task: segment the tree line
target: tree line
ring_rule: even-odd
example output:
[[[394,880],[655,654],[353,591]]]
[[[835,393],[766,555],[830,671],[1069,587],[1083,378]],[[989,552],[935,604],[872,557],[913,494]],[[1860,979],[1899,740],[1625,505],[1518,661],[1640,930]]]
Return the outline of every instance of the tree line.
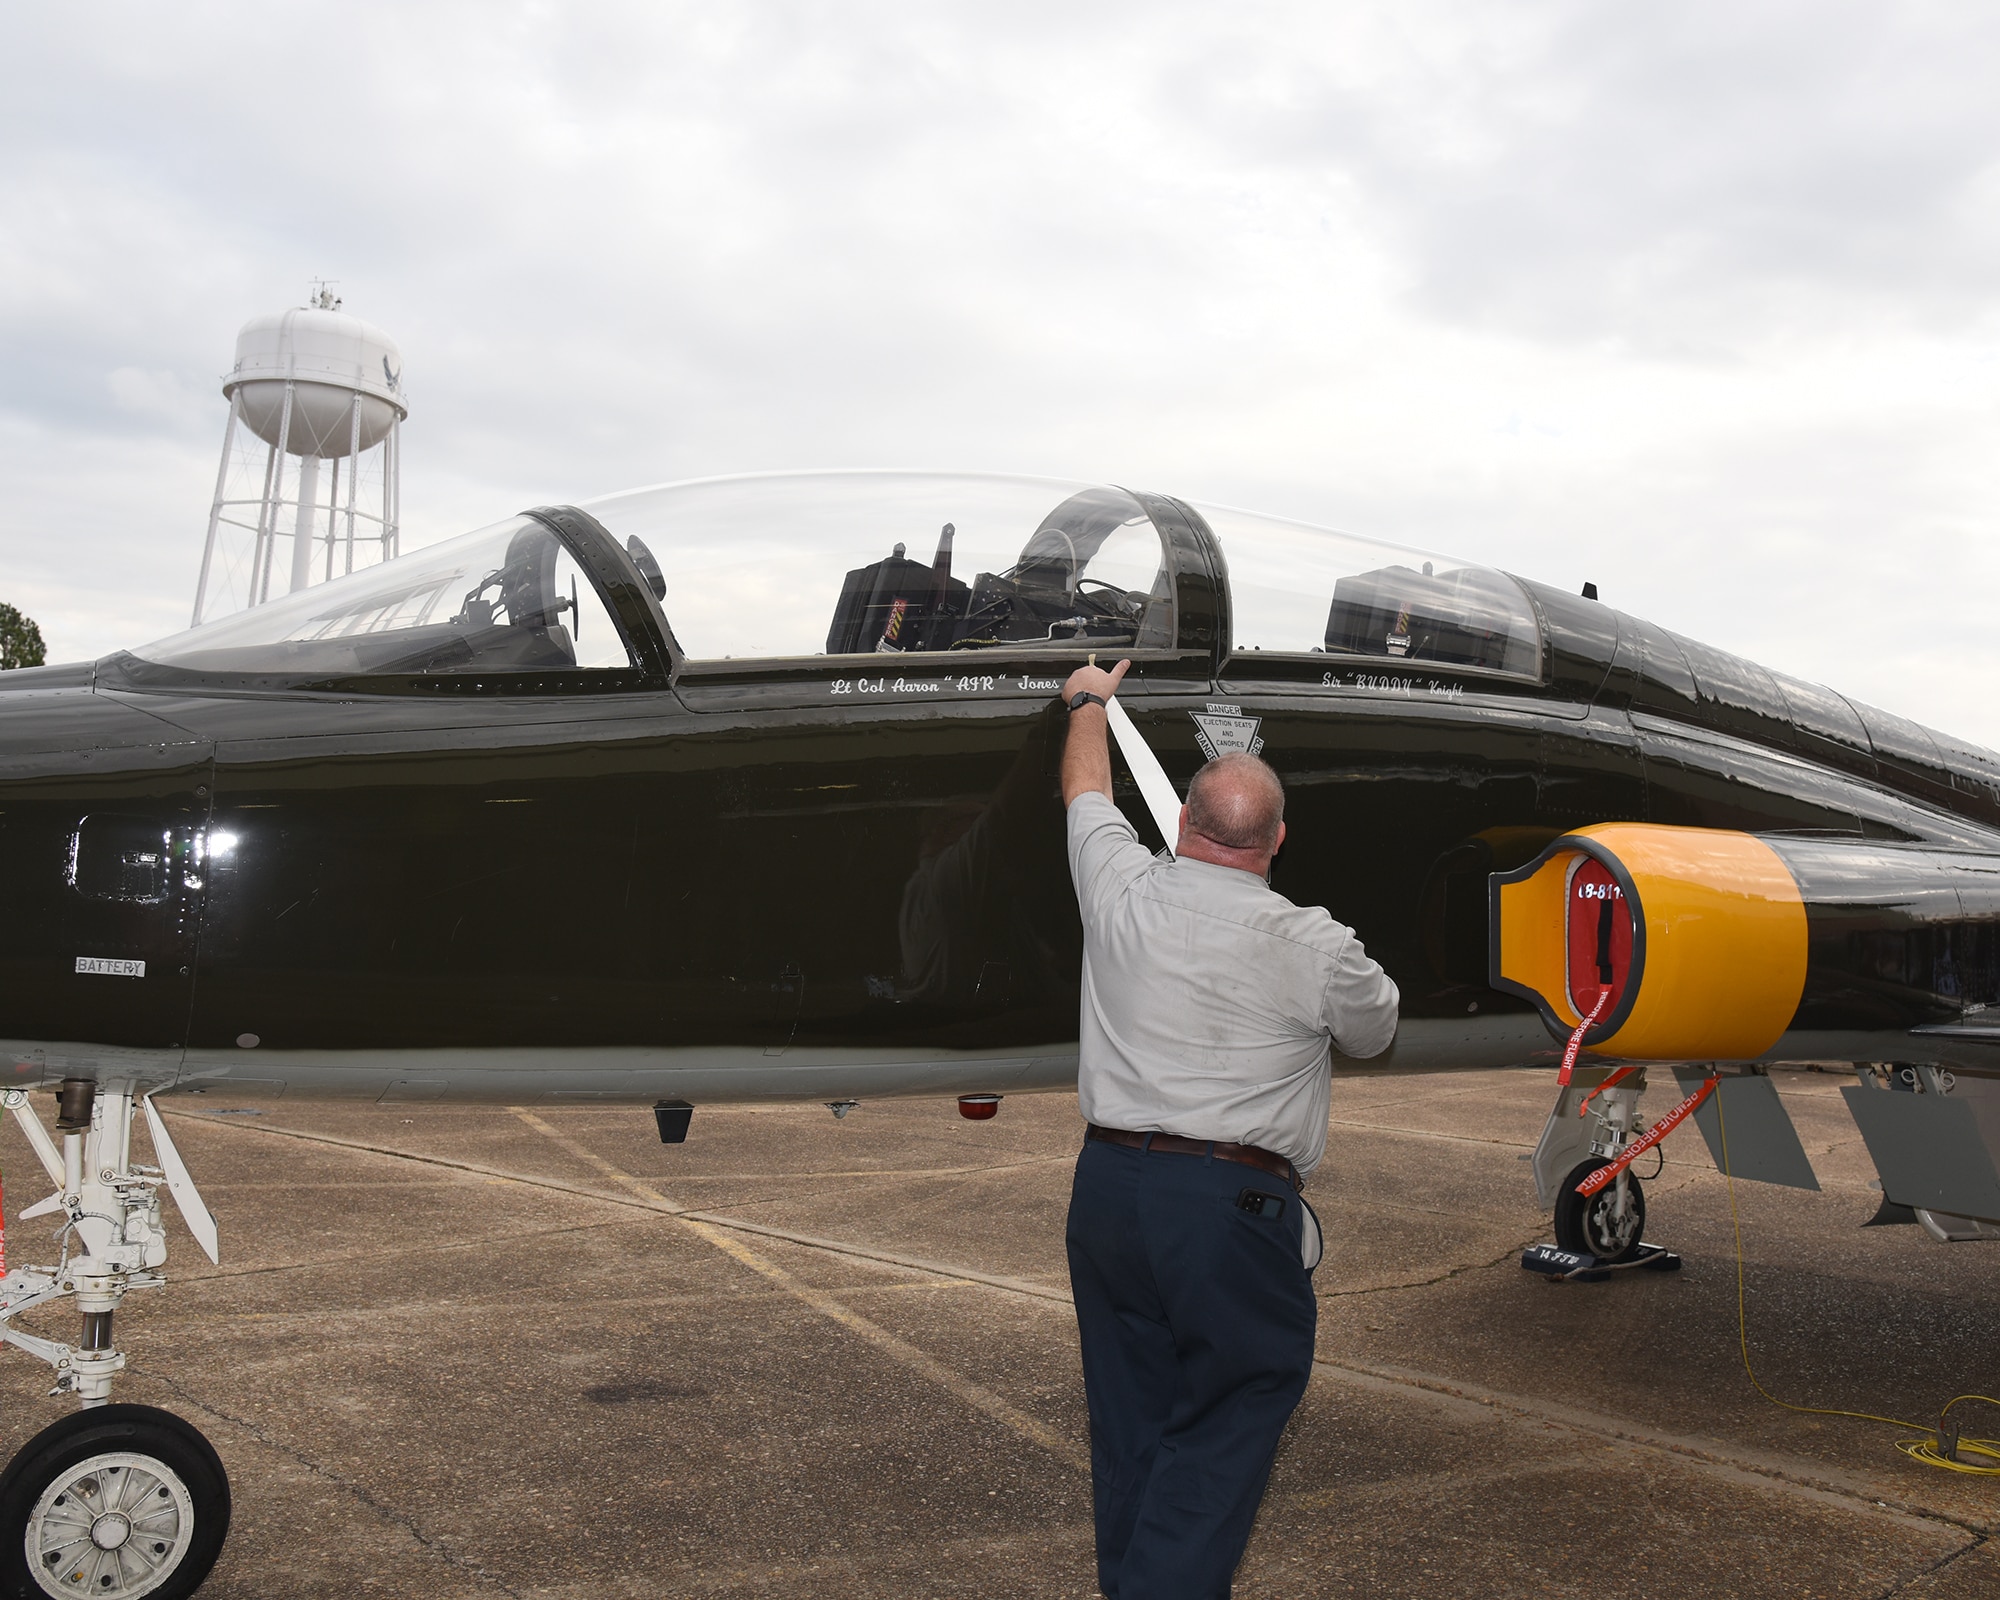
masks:
[[[37,624],[11,604],[0,602],[0,670],[37,667],[45,664],[46,651],[45,642]]]

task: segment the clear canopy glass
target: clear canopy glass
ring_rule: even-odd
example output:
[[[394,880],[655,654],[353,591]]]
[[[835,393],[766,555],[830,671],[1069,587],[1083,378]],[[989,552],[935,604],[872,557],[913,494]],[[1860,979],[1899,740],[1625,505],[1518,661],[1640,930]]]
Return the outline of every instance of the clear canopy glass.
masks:
[[[1485,668],[1530,677],[1540,674],[1540,632],[1533,607],[1519,584],[1499,571],[1445,556],[1365,539],[1279,518],[1222,507],[1197,508],[1216,534],[1228,564],[1236,651],[1354,655],[1410,662]]]
[[[1172,568],[1161,536],[1138,499],[1117,487],[1003,476],[856,470],[695,480],[612,495],[586,505],[664,593],[662,605],[683,649],[694,661],[1029,648],[1172,648],[1176,638]],[[139,648],[141,659],[197,671],[328,677],[629,667],[633,658],[609,610],[560,540],[534,518],[518,517]],[[1493,569],[1250,512],[1202,506],[1228,560],[1236,651],[1359,656],[1537,675],[1541,644],[1535,614],[1521,586]]]
[[[552,532],[534,518],[518,517],[228,616],[138,649],[140,659],[194,671],[340,677],[388,674],[566,670],[631,666],[632,660],[621,634],[588,577]]]
[[[667,585],[662,604],[683,650],[694,660],[1065,646],[1079,639],[1140,648],[1174,643],[1172,587],[1160,535],[1137,500],[1123,490],[1043,479],[857,470],[695,480],[617,494],[584,505],[624,545],[636,536],[657,560]]]

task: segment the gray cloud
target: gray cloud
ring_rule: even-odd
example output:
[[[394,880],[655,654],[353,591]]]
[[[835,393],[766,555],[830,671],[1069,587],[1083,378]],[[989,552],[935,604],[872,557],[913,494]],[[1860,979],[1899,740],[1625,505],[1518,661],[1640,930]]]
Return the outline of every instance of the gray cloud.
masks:
[[[1994,581],[1995,172],[1990,64],[2000,27],[1970,9],[1752,3],[1722,10],[1447,6],[911,6],[854,4],[347,7],[121,6],[15,17],[0,87],[0,594],[39,616],[61,654],[91,654],[166,632],[185,620],[224,417],[218,383],[243,320],[298,300],[318,272],[403,344],[412,399],[403,498],[415,541],[534,504],[686,475],[819,465],[958,465],[1135,482],[1448,548],[1567,584],[1593,576],[1617,604],[1995,743],[2000,717],[1976,686],[2000,666],[1977,599]]]
[[[1973,8],[1788,3],[1719,8],[1609,7],[1582,1],[1534,8],[1464,8],[1445,29],[1388,28],[1358,63],[1335,43],[1275,62],[1269,52],[1244,52],[1180,84],[1212,128],[1247,160],[1340,171],[1365,194],[1373,216],[1402,246],[1418,298],[1443,315],[1481,319],[1558,341],[1615,338],[1694,356],[1727,357],[1733,343],[1829,314],[1877,316],[1954,327],[1986,314],[2000,243],[1991,203],[1999,176],[1991,85],[2000,21]]]

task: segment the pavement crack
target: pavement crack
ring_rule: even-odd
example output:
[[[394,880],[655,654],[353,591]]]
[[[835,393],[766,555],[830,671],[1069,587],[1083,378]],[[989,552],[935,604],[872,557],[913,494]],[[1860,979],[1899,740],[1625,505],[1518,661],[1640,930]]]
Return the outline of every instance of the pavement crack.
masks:
[[[1875,1600],[1891,1600],[1895,1596],[1906,1592],[1912,1586],[1938,1574],[1965,1556],[1982,1548],[1992,1540],[1990,1535],[1978,1534],[1970,1541],[1906,1578],[1899,1580],[1881,1593]]]
[[[1426,1288],[1449,1282],[1467,1273],[1487,1270],[1519,1255],[1538,1241],[1539,1231],[1520,1243],[1510,1245],[1490,1260],[1462,1263],[1431,1277],[1404,1283],[1386,1284],[1361,1288],[1329,1291],[1317,1297],[1323,1301],[1361,1297]]]
[[[425,1551],[450,1566],[490,1584],[515,1600],[525,1600],[520,1591],[476,1562],[455,1553],[405,1515],[380,1501],[367,1487],[271,1435],[260,1424],[215,1406],[164,1374],[148,1371],[144,1376],[176,1395],[186,1406],[246,1432],[266,1448],[298,1464],[317,1477],[341,1490],[385,1521],[405,1531]]]

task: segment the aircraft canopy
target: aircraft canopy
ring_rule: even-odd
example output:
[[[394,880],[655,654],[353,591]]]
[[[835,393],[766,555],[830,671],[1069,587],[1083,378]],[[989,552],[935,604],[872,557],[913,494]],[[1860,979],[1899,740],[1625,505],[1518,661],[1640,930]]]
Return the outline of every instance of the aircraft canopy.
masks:
[[[632,565],[658,597],[681,650],[693,661],[1038,649],[1181,650],[1177,589],[1191,572],[1208,573],[1211,531],[1225,559],[1234,650],[1279,655],[1361,657],[1538,676],[1541,633],[1521,585],[1491,569],[1229,508],[1199,508],[1118,488],[1031,478],[903,472],[822,472],[697,480],[614,495],[584,505],[624,554],[596,551],[590,561]],[[628,667],[657,646],[626,638],[577,554],[546,520],[521,516],[207,624],[135,651],[143,662],[197,672],[348,681],[397,674],[547,672]],[[644,624],[629,608],[620,614],[627,630]],[[569,537],[597,541],[587,522]]]

